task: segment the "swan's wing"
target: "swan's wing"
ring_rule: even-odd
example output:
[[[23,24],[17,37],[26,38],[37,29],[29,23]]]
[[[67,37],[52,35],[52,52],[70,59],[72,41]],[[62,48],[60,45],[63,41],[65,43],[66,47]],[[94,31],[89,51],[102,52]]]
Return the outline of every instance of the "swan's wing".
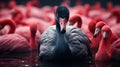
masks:
[[[49,59],[53,56],[51,56],[56,42],[55,43],[56,39],[56,32],[55,34],[56,30],[55,26],[49,26],[51,27],[47,27],[49,28],[45,30],[41,36],[39,40],[40,47],[40,51],[39,56],[42,57],[46,57],[44,58]]]
[[[72,26],[68,26],[67,28],[66,35],[67,36],[69,45],[73,55],[81,57],[84,56],[88,56],[89,55],[90,43],[91,43],[88,37],[78,28]]]

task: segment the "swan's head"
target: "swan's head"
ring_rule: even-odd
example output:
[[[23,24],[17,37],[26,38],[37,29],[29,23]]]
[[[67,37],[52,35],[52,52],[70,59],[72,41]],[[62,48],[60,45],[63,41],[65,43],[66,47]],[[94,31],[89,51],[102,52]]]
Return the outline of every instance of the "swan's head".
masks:
[[[102,21],[98,21],[100,22],[96,23],[94,35],[92,36],[97,37],[98,35],[99,33],[100,35],[101,29],[105,24],[106,23]]]
[[[69,17],[69,10],[64,6],[58,6],[56,10],[55,17],[56,15],[56,27],[57,31],[63,34],[66,32],[66,25],[68,21]]]

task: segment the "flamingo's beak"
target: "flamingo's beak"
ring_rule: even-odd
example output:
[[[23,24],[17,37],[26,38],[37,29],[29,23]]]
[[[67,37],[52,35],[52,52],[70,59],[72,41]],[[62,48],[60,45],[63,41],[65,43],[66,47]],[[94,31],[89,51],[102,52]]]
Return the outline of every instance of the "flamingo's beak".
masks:
[[[109,17],[105,18],[108,19],[114,16],[114,14],[110,14]]]
[[[69,20],[69,25],[71,26],[75,24],[74,22],[70,22]]]
[[[60,21],[60,29],[61,33],[65,33],[66,32],[66,28],[67,20],[65,18],[61,18],[59,19]]]
[[[103,32],[103,39],[105,40],[108,36],[108,32]]]
[[[2,29],[2,26],[0,24],[0,29]]]
[[[10,12],[11,14],[15,14],[16,12],[15,8],[14,10],[13,8]]]
[[[101,31],[100,28],[96,28],[94,33],[93,37],[96,38],[100,32]]]

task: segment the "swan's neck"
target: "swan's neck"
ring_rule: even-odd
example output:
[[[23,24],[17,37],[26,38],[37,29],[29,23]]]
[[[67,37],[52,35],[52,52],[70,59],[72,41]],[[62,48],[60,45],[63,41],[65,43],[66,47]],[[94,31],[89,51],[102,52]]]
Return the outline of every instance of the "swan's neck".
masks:
[[[67,39],[66,41],[65,33],[61,33],[60,30],[60,25],[56,23],[56,28],[57,38],[56,47],[60,47],[62,45],[67,45]]]
[[[65,34],[58,33],[57,36],[58,40],[56,41],[60,42],[62,40],[63,43],[67,43],[67,41],[65,35]]]
[[[65,36],[65,34],[57,33],[57,39],[55,47],[53,53],[55,59],[59,59],[60,60],[64,59],[64,60],[69,58],[71,56],[71,52],[69,46],[67,42],[67,40]]]
[[[69,48],[65,34],[57,33],[57,38],[56,47],[60,47],[67,46],[67,48]]]

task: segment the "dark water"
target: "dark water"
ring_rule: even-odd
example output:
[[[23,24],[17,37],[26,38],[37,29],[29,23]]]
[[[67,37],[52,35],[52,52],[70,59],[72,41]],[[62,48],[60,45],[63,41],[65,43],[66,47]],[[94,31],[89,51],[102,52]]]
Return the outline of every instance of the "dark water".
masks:
[[[36,53],[26,53],[28,54],[18,55],[13,55],[11,56],[12,55],[8,56],[10,55],[5,56],[7,55],[0,57],[0,67],[38,67],[38,54]]]
[[[120,62],[106,62],[108,63],[102,62],[94,62],[94,61],[91,63],[82,62],[74,63],[59,64],[57,63],[58,64],[54,63],[44,63],[39,61],[38,58],[38,54],[36,53],[27,53],[29,54],[20,55],[6,56],[4,56],[0,57],[0,67],[120,67]]]

